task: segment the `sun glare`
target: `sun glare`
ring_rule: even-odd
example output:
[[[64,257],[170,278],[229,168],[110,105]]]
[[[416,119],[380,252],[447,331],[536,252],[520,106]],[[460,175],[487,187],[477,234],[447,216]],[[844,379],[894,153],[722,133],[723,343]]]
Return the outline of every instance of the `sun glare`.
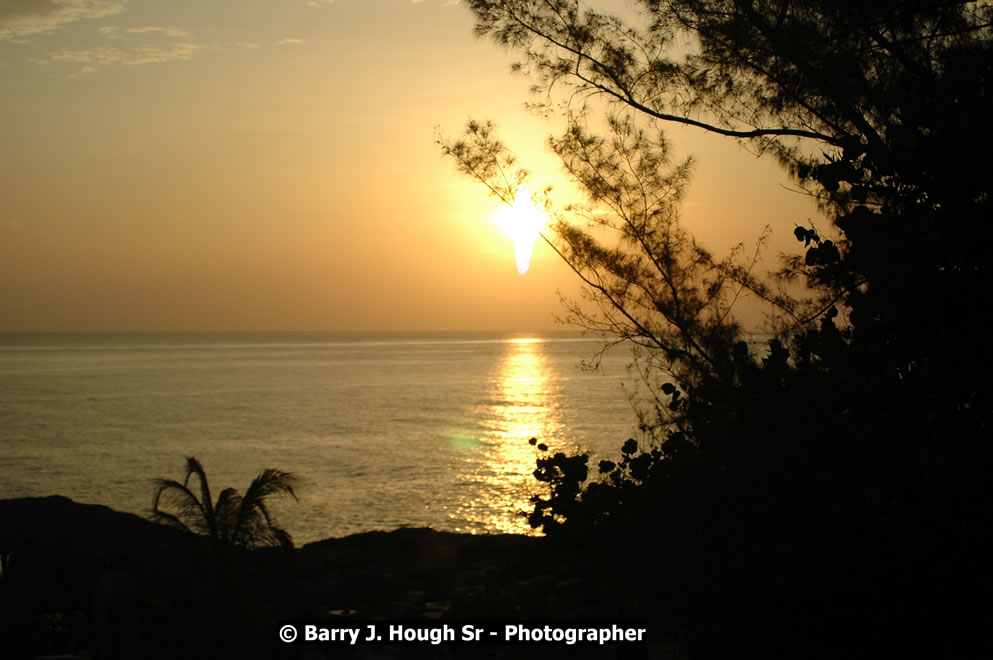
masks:
[[[534,243],[547,221],[547,216],[542,210],[536,207],[532,201],[530,192],[527,187],[523,186],[518,189],[513,206],[505,205],[496,212],[494,220],[503,232],[507,236],[513,241],[518,273],[523,274],[528,270]]]

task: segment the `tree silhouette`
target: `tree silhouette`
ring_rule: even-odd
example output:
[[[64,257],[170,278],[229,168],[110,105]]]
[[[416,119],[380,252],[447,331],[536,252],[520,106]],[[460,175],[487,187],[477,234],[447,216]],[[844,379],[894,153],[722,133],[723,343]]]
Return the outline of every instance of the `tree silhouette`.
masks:
[[[588,456],[542,455],[535,476],[549,487],[547,496],[535,497],[531,523],[580,547],[637,548],[619,539],[635,537],[653,545],[654,564],[672,569],[637,576],[708,617],[718,601],[728,605],[723,625],[777,632],[777,640],[816,635],[825,643],[840,630],[883,636],[895,645],[901,628],[928,631],[916,640],[941,656],[956,657],[972,644],[991,611],[964,605],[993,588],[987,557],[993,550],[993,385],[993,346],[983,311],[993,304],[993,261],[986,255],[993,230],[993,102],[993,5],[889,0],[852,6],[819,1],[641,0],[640,23],[630,23],[570,0],[469,0],[477,30],[521,54],[517,68],[534,79],[538,105],[553,111],[564,98],[566,130],[550,144],[589,196],[591,208],[548,206],[558,220],[547,240],[587,284],[595,309],[573,306],[571,320],[639,345],[646,374],[656,390],[655,442],[626,442],[617,461],[600,461],[598,476],[589,482]],[[741,141],[756,153],[777,159],[800,192],[815,196],[829,221],[828,227],[798,226],[794,232],[803,250],[769,278],[754,275],[754,258],[713,259],[679,225],[675,211],[688,164],[672,166],[654,126],[684,124]],[[525,176],[487,123],[472,122],[458,141],[441,140],[444,152],[501,197]],[[742,290],[766,302],[779,334],[762,353],[749,349],[733,319],[732,306]],[[728,641],[714,656],[740,652],[727,630],[701,637]],[[719,566],[720,590],[703,588]],[[797,281],[806,283],[808,294],[788,295]]]
[[[986,153],[993,140],[993,127],[988,120],[993,62],[993,8],[986,3],[877,2],[842,8],[827,2],[639,1],[646,22],[638,27],[570,0],[469,1],[477,20],[476,30],[523,54],[518,66],[536,80],[541,102],[550,110],[556,88],[567,92],[572,113],[568,136],[597,108],[583,103],[601,98],[650,119],[685,124],[745,141],[755,151],[777,157],[801,188],[817,198],[836,226],[832,237],[804,227],[805,254],[788,264],[783,276],[802,277],[819,295],[813,306],[772,294],[783,328],[810,327],[834,306],[841,314],[836,321],[866,344],[859,359],[870,359],[883,375],[894,378],[927,361],[930,376],[940,376],[942,391],[963,402],[989,394],[989,386],[968,377],[977,355],[952,349],[951,334],[975,347],[985,365],[992,357],[974,322],[955,324],[965,310],[990,304],[990,262],[982,247],[989,241],[993,176]],[[770,293],[768,287],[755,286],[761,297]]]
[[[639,364],[646,379],[656,372],[685,389],[733,379],[742,331],[730,311],[746,285],[757,291],[761,283],[750,274],[759,253],[744,258],[740,250],[719,261],[694,239],[679,222],[678,206],[692,167],[692,159],[672,164],[666,140],[660,131],[638,126],[630,114],[608,116],[605,136],[597,135],[575,117],[562,136],[550,139],[550,146],[561,159],[567,171],[589,196],[589,204],[556,207],[545,192],[543,203],[553,220],[552,232],[541,235],[584,282],[586,297],[595,304],[591,308],[578,301],[566,301],[567,321],[609,337],[609,345],[625,341],[638,349]],[[493,194],[506,201],[513,199],[514,191],[527,177],[504,144],[496,138],[492,123],[470,122],[462,138],[454,141],[441,138],[442,152],[454,159],[462,171],[485,182]],[[656,417],[643,420],[646,429],[679,422],[677,406],[659,403]],[[794,302],[764,289],[766,299],[783,307]]]
[[[296,478],[293,474],[270,468],[265,469],[251,483],[243,496],[234,488],[225,488],[214,503],[203,467],[194,456],[186,459],[186,474],[182,482],[170,479],[156,479],[156,491],[152,509],[152,518],[170,527],[207,537],[212,548],[219,549],[229,546],[240,546],[248,549],[266,546],[293,547],[290,534],[276,525],[269,511],[267,501],[272,496],[289,495],[295,499]],[[198,483],[199,494],[194,492],[191,481],[194,477]]]

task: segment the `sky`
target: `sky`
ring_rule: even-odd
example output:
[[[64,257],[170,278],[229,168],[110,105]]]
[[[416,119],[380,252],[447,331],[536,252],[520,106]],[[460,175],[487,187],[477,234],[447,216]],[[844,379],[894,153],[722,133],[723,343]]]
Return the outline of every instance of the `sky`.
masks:
[[[537,331],[558,329],[559,295],[578,296],[577,279],[546,245],[536,244],[529,271],[519,275],[512,243],[493,222],[500,205],[441,156],[435,131],[456,136],[469,118],[495,120],[501,136],[534,174],[534,189],[551,183],[564,203],[579,195],[545,145],[546,136],[562,128],[556,117],[541,117],[524,109],[530,81],[510,72],[514,54],[473,36],[471,12],[450,0],[0,0],[0,331]],[[757,158],[732,142],[683,128],[667,132],[679,155],[694,154],[697,164],[682,214],[688,228],[718,255],[740,241],[752,245],[767,224],[774,231],[765,261],[774,269],[778,252],[798,250],[791,231],[817,213],[807,198],[787,189],[785,177],[773,162]]]

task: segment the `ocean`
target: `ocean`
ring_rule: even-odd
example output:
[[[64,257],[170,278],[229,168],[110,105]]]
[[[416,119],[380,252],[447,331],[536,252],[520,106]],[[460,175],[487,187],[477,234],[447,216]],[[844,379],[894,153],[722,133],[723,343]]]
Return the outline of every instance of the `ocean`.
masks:
[[[214,497],[229,485],[243,491],[262,469],[272,467],[295,473],[300,478],[299,501],[283,500],[273,506],[277,519],[299,545],[325,538],[407,526],[473,533],[533,533],[522,514],[539,485],[532,476],[537,451],[527,441],[534,436],[555,450],[588,449],[601,456],[615,455],[625,439],[635,434],[636,417],[627,393],[637,386],[626,370],[630,355],[619,348],[607,353],[598,371],[583,370],[579,364],[599,348],[598,340],[565,332],[529,334],[461,333],[49,334],[0,334],[0,498],[57,494],[142,515],[149,514],[156,477],[183,479],[186,456],[196,456],[204,466]]]

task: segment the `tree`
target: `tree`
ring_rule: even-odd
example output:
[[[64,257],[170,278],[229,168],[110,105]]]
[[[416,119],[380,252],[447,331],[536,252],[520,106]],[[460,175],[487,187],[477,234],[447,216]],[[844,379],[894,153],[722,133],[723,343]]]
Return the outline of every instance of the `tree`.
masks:
[[[938,613],[932,603],[964,602],[993,587],[985,559],[993,548],[993,487],[991,345],[981,312],[992,304],[990,245],[993,210],[992,124],[993,4],[888,0],[855,6],[815,1],[641,0],[640,25],[565,0],[469,0],[478,30],[522,55],[517,69],[533,77],[539,105],[551,111],[564,91],[566,130],[549,143],[589,195],[593,208],[553,207],[557,222],[547,240],[585,282],[598,311],[572,306],[573,320],[640,345],[647,375],[659,373],[655,444],[625,443],[620,460],[600,462],[599,477],[587,483],[586,457],[540,457],[536,477],[549,485],[549,496],[536,499],[531,521],[553,535],[615,542],[624,535],[666,534],[657,560],[688,576],[682,595],[697,590],[708,565],[723,566],[723,578],[755,596],[775,622],[820,603],[822,624],[894,632],[907,622],[936,631],[930,641],[946,649],[977,639],[969,626],[989,616],[988,609],[951,608]],[[713,259],[677,224],[676,207],[689,164],[671,166],[654,126],[677,122],[734,139],[779,162],[800,192],[816,197],[831,226],[797,226],[803,251],[770,277],[756,276],[754,258]],[[524,176],[487,124],[471,123],[462,139],[441,144],[463,171],[484,181],[500,196]],[[767,302],[780,332],[762,356],[748,349],[732,316],[732,304],[744,290]],[[824,615],[824,602],[848,611],[852,621]],[[777,588],[792,599],[787,610],[772,606]],[[799,280],[810,292],[798,299],[787,286]],[[600,230],[605,227],[620,234],[614,247]],[[860,601],[845,602],[845,588]]]
[[[813,231],[798,234],[808,248],[802,260],[790,264],[789,274],[801,275],[820,293],[821,307],[798,306],[779,296],[773,301],[791,325],[802,326],[842,302],[846,326],[865,335],[878,335],[890,373],[902,371],[944,342],[930,340],[966,307],[989,303],[989,263],[980,247],[989,237],[991,167],[981,155],[993,140],[993,129],[985,119],[990,105],[989,81],[993,70],[993,8],[988,3],[882,2],[851,8],[823,2],[639,1],[646,22],[641,26],[626,25],[619,18],[585,8],[573,0],[469,1],[477,20],[476,30],[522,53],[516,68],[533,76],[544,107],[551,108],[555,89],[566,89],[571,109],[567,137],[579,129],[592,110],[585,102],[597,97],[625,107],[645,118],[680,123],[745,141],[758,152],[774,154],[805,190],[819,199],[841,233],[832,241]],[[924,321],[928,332],[910,332]]]
[[[173,528],[205,536],[214,550],[236,545],[247,549],[269,546],[293,547],[290,534],[276,525],[269,511],[267,501],[271,496],[288,495],[296,499],[296,478],[293,474],[270,468],[265,469],[251,483],[243,496],[234,488],[225,488],[214,503],[203,467],[195,457],[186,458],[186,474],[182,482],[170,479],[156,479],[157,488],[152,510],[152,518]],[[199,486],[199,497],[194,491],[190,482],[195,477]]]
[[[678,206],[692,166],[691,159],[672,164],[662,132],[638,127],[630,115],[611,115],[606,122],[607,137],[597,136],[579,121],[572,121],[564,135],[549,141],[570,174],[588,192],[592,205],[573,204],[562,209],[554,207],[546,194],[543,204],[554,218],[553,237],[542,235],[581,279],[597,311],[591,312],[580,303],[566,301],[568,320],[620,342],[629,342],[641,349],[645,369],[659,368],[684,386],[730,378],[735,354],[732,348],[741,331],[729,313],[742,285],[738,280],[748,278],[747,269],[735,265],[734,256],[718,262],[683,229],[678,220]],[[441,140],[443,152],[454,158],[461,170],[484,181],[495,195],[508,203],[527,176],[495,135],[492,123],[471,122],[460,141]],[[617,238],[617,246],[607,246],[602,239],[604,233]]]

